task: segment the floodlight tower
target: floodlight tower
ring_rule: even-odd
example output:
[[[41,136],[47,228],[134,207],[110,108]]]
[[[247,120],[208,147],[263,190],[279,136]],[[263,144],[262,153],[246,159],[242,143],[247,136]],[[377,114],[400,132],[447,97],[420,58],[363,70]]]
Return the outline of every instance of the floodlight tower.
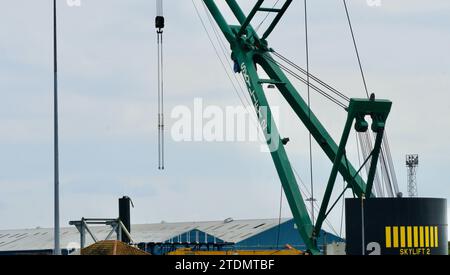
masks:
[[[418,197],[417,178],[417,171],[419,163],[419,156],[416,154],[406,155],[406,166],[408,171],[407,175],[408,179],[408,193],[409,197]]]

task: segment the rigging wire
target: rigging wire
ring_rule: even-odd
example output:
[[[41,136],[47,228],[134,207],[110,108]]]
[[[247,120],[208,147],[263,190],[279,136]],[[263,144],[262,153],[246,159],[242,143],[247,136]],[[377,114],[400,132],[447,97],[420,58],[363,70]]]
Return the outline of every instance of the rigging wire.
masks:
[[[379,160],[382,178],[382,183],[383,181],[384,186],[389,186],[392,191],[392,197],[395,197],[395,193],[392,187],[392,184],[388,170],[387,171],[388,167],[387,166],[385,154],[382,151],[380,154]],[[383,150],[382,147],[381,150]]]
[[[280,238],[281,232],[281,226],[282,214],[283,198],[284,190],[283,192],[283,187],[281,186],[280,198],[279,205],[279,214],[278,221],[277,236],[277,240],[276,245],[277,243],[277,249],[279,249]]]
[[[370,133],[366,132],[364,133],[359,133],[358,135],[360,139],[361,143],[361,148],[363,155],[364,158],[368,158],[370,156],[373,149],[373,145]],[[378,172],[375,175],[374,182],[375,192],[374,192],[377,196],[384,197],[385,195],[383,185]],[[369,173],[370,167],[370,163],[365,164],[365,169],[367,176]]]
[[[217,24],[214,24],[212,17],[209,12],[205,3],[202,1],[202,5],[204,9],[211,27],[213,30],[215,36],[223,55],[229,66],[229,68],[232,68],[233,66],[229,58],[227,57],[231,54],[227,53],[227,48],[223,40],[223,36],[221,36],[218,29]],[[236,82],[239,89],[240,94],[245,101],[246,102],[242,104],[245,105],[246,103],[248,107],[252,105],[250,101],[246,95],[246,91],[243,87],[242,81],[240,81],[236,74],[232,73],[233,76]]]
[[[194,7],[198,17],[199,18],[204,29],[207,35],[211,45],[213,48],[217,57],[219,60],[229,80],[232,85],[235,92],[243,106],[245,106],[244,100],[242,98],[236,85],[232,79],[229,72],[228,73],[227,67],[224,62],[220,56],[219,50],[217,48],[212,38],[197,6],[194,0],[191,0],[192,3]]]
[[[346,183],[344,177],[343,180],[343,193],[344,193],[342,197],[341,215],[340,226],[340,230],[339,235],[342,239],[343,226],[343,222],[345,213],[345,200],[346,196],[345,195]]]
[[[238,89],[229,75],[225,65],[213,40],[207,29],[205,22],[202,17],[194,1],[195,0],[191,0],[193,5],[205,31],[211,44],[214,49],[215,53],[227,75],[235,90],[236,94],[240,100],[243,106],[246,106],[240,95]],[[214,31],[216,38],[219,42],[218,43],[224,56],[226,56],[226,47],[223,41],[220,37],[216,28],[214,28],[215,24],[212,21],[212,19],[209,15],[208,19]],[[280,204],[279,207],[279,219],[277,241],[277,247],[279,247],[280,236],[281,232],[280,230],[282,218],[281,217],[282,213],[283,199],[284,190],[281,186]],[[325,222],[334,233],[337,234],[335,230],[330,223],[326,220]],[[244,90],[240,84],[238,88],[241,88],[241,92],[245,94]],[[248,101],[247,97],[243,96],[244,99],[251,105]],[[241,83],[235,75],[236,82]],[[208,16],[209,14],[207,11],[206,13]],[[316,204],[316,210],[318,207]],[[231,65],[229,62],[230,67],[231,69]],[[305,192],[301,191],[303,194]],[[224,59],[228,60],[227,58]],[[206,6],[203,7],[206,8]]]
[[[385,133],[385,138],[383,139],[383,143],[385,150],[382,152],[386,152],[386,153],[388,160],[389,169],[393,183],[394,189],[396,194],[399,194],[400,192],[397,180],[397,178],[394,166],[391,152],[388,138],[387,137],[387,133]]]
[[[350,98],[348,97],[343,93],[334,88],[330,85],[320,79],[316,76],[310,73],[309,74],[310,78],[332,92],[346,101],[350,101]],[[307,71],[285,57],[279,53],[275,51],[274,50],[273,54],[285,62],[299,71],[304,74],[307,75]]]
[[[353,28],[353,26],[351,20],[349,11],[346,0],[343,0],[343,2],[350,30],[354,46],[358,61],[359,65],[360,71],[364,85],[365,91],[368,98],[370,98],[370,93],[369,95],[368,87],[364,71],[362,64],[358,47],[356,40],[355,34]]]
[[[360,150],[357,150],[357,152],[359,167],[361,167],[362,166],[361,161],[361,155]],[[356,139],[356,143],[358,149],[359,147],[360,141],[358,137],[358,133],[357,132],[355,133]]]
[[[308,83],[306,79],[301,76],[281,63],[273,59],[270,55],[266,54],[265,56],[266,56],[268,61],[273,63],[280,67],[281,69],[304,84]],[[345,110],[347,109],[347,105],[343,103],[339,100],[329,94],[315,85],[311,83],[310,84],[310,88],[311,88],[315,91],[323,96],[329,100]]]
[[[299,172],[294,168],[292,168],[297,179],[300,184],[299,183],[299,188],[301,193],[304,198],[311,197],[311,193],[309,193],[309,189],[305,183],[300,176]],[[335,235],[338,235],[338,233],[331,223],[329,222],[328,218],[325,218],[324,222]],[[316,200],[314,203],[314,207],[316,211],[319,211],[320,210],[320,206]],[[307,209],[309,212],[311,215],[311,209]]]
[[[232,68],[232,65],[229,60],[226,53],[226,47],[220,37],[219,33],[216,28],[215,29],[216,24],[214,24],[205,4],[201,1],[205,10],[206,14],[209,15],[209,22],[211,27],[216,34],[216,38],[218,41],[219,47],[221,47],[221,51],[218,50],[211,35],[201,14],[194,0],[191,1],[198,17],[206,34],[211,45],[212,46],[217,57],[231,84],[235,93],[243,107],[248,106],[254,106],[249,100],[246,95],[246,90],[242,87],[243,75],[242,77],[242,81],[239,81],[239,79],[234,72],[229,72],[225,63],[222,58],[228,61],[229,68]],[[259,121],[254,113],[250,112],[251,123],[256,127],[259,127]],[[257,135],[263,140],[262,134],[259,130]],[[233,81],[233,77],[230,75],[233,75],[235,80],[237,84]],[[219,55],[222,51],[223,56]]]
[[[305,70],[291,62],[280,54],[274,52],[274,55],[307,76],[307,79],[304,78],[279,62],[278,62],[268,55],[268,60],[278,65],[285,71],[298,80],[309,86],[311,88],[340,107],[346,109],[348,106],[340,101],[348,102],[350,99],[340,92],[318,78],[310,73],[309,70]],[[247,96],[242,97],[237,86],[243,91],[241,83],[236,76],[234,77],[238,85],[236,85],[229,73],[225,64],[221,57],[220,52],[226,56],[226,47],[217,30],[210,16],[208,16],[209,23],[211,24],[220,49],[217,48],[209,32],[197,6],[193,0],[191,0],[197,15],[201,22],[202,26],[208,37],[210,43],[214,50],[217,57],[226,73],[228,78],[232,85],[235,92],[244,107],[245,105],[243,98],[248,102]],[[301,179],[297,171],[294,169],[296,175],[305,189],[305,190],[300,189],[301,193],[306,197],[311,196],[308,192],[308,188]],[[341,99],[337,99],[310,82],[311,79],[318,83],[339,97]],[[327,219],[325,219],[325,223],[334,234],[338,235],[338,233]],[[282,199],[281,195],[280,204],[279,226],[281,225]],[[319,205],[315,201],[313,209],[319,210]],[[262,25],[269,15],[266,16],[266,17],[260,25]],[[228,58],[225,58],[230,66]],[[274,7],[280,1],[278,0]],[[208,11],[206,14],[209,15]],[[259,25],[257,29],[259,29]],[[282,194],[283,196],[283,189]]]
[[[305,52],[306,56],[307,84],[307,93],[308,113],[310,124],[311,122],[311,117],[312,113],[311,106],[311,100],[310,65],[309,44],[308,13],[307,4],[307,0],[304,0],[304,5],[305,27]],[[310,175],[310,184],[311,196],[310,200],[311,200],[312,220],[313,228],[315,224],[314,197],[314,170],[313,163],[312,140],[312,134],[313,133],[309,132],[309,153]]]
[[[263,19],[257,26],[255,29],[256,32],[260,31],[259,30],[268,18],[270,16],[270,12],[267,12],[266,16]],[[277,0],[273,6],[272,9],[274,9],[276,7],[280,0]]]
[[[382,172],[382,176],[385,184],[389,192],[392,197],[399,193],[399,189],[394,166],[393,164],[391,152],[387,140],[387,135],[385,134],[382,145],[381,152],[380,164]],[[350,14],[346,0],[343,0],[343,2],[350,31],[358,62],[360,71],[364,86],[365,91],[368,98],[370,98],[368,87],[358,47],[351,19]],[[366,133],[368,139],[370,139],[370,134]],[[377,184],[381,185],[380,180]],[[382,188],[379,189],[382,191]],[[368,149],[371,150],[371,148]]]

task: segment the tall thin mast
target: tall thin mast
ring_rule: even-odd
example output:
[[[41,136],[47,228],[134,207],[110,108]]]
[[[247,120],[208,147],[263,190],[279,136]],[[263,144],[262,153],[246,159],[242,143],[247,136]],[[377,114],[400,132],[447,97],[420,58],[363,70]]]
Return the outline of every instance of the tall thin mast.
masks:
[[[54,255],[61,255],[60,238],[60,220],[59,197],[59,148],[58,125],[58,77],[57,54],[57,17],[56,0],[53,0],[53,25],[54,59]]]

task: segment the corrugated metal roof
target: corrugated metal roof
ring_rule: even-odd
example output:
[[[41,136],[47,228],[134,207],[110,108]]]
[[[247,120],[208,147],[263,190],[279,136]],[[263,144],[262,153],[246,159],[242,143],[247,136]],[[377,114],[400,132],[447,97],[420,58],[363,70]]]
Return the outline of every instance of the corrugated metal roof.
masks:
[[[237,220],[202,222],[168,223],[132,225],[131,234],[135,242],[140,243],[161,243],[169,240],[174,239],[183,234],[196,229],[230,243],[237,243],[263,232],[278,225],[279,221],[278,219]],[[25,230],[0,230],[0,251],[18,251],[51,250],[53,247],[53,229],[27,229]],[[74,227],[61,229],[61,248],[73,248],[79,245],[80,237],[78,230]],[[90,227],[94,234],[100,239],[105,239],[110,231],[110,227]],[[93,241],[88,234],[86,237],[86,245],[93,244]],[[291,219],[281,219],[282,224]],[[112,238],[116,237],[114,233]]]

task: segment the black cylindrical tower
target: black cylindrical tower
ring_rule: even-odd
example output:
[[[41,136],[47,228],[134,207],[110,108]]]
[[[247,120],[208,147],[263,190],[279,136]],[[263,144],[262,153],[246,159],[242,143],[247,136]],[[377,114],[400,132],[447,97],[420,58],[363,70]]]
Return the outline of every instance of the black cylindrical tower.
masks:
[[[365,200],[357,199],[350,199],[346,200],[346,232],[347,254],[354,255],[448,255],[448,236],[447,203],[446,199],[420,198],[378,198]]]
[[[123,196],[125,197],[119,199],[119,218],[124,225],[127,230],[131,233],[131,224],[130,211],[131,205],[132,203],[130,198],[126,196]],[[121,241],[125,243],[130,243],[130,240],[126,234],[122,233],[122,239]]]

